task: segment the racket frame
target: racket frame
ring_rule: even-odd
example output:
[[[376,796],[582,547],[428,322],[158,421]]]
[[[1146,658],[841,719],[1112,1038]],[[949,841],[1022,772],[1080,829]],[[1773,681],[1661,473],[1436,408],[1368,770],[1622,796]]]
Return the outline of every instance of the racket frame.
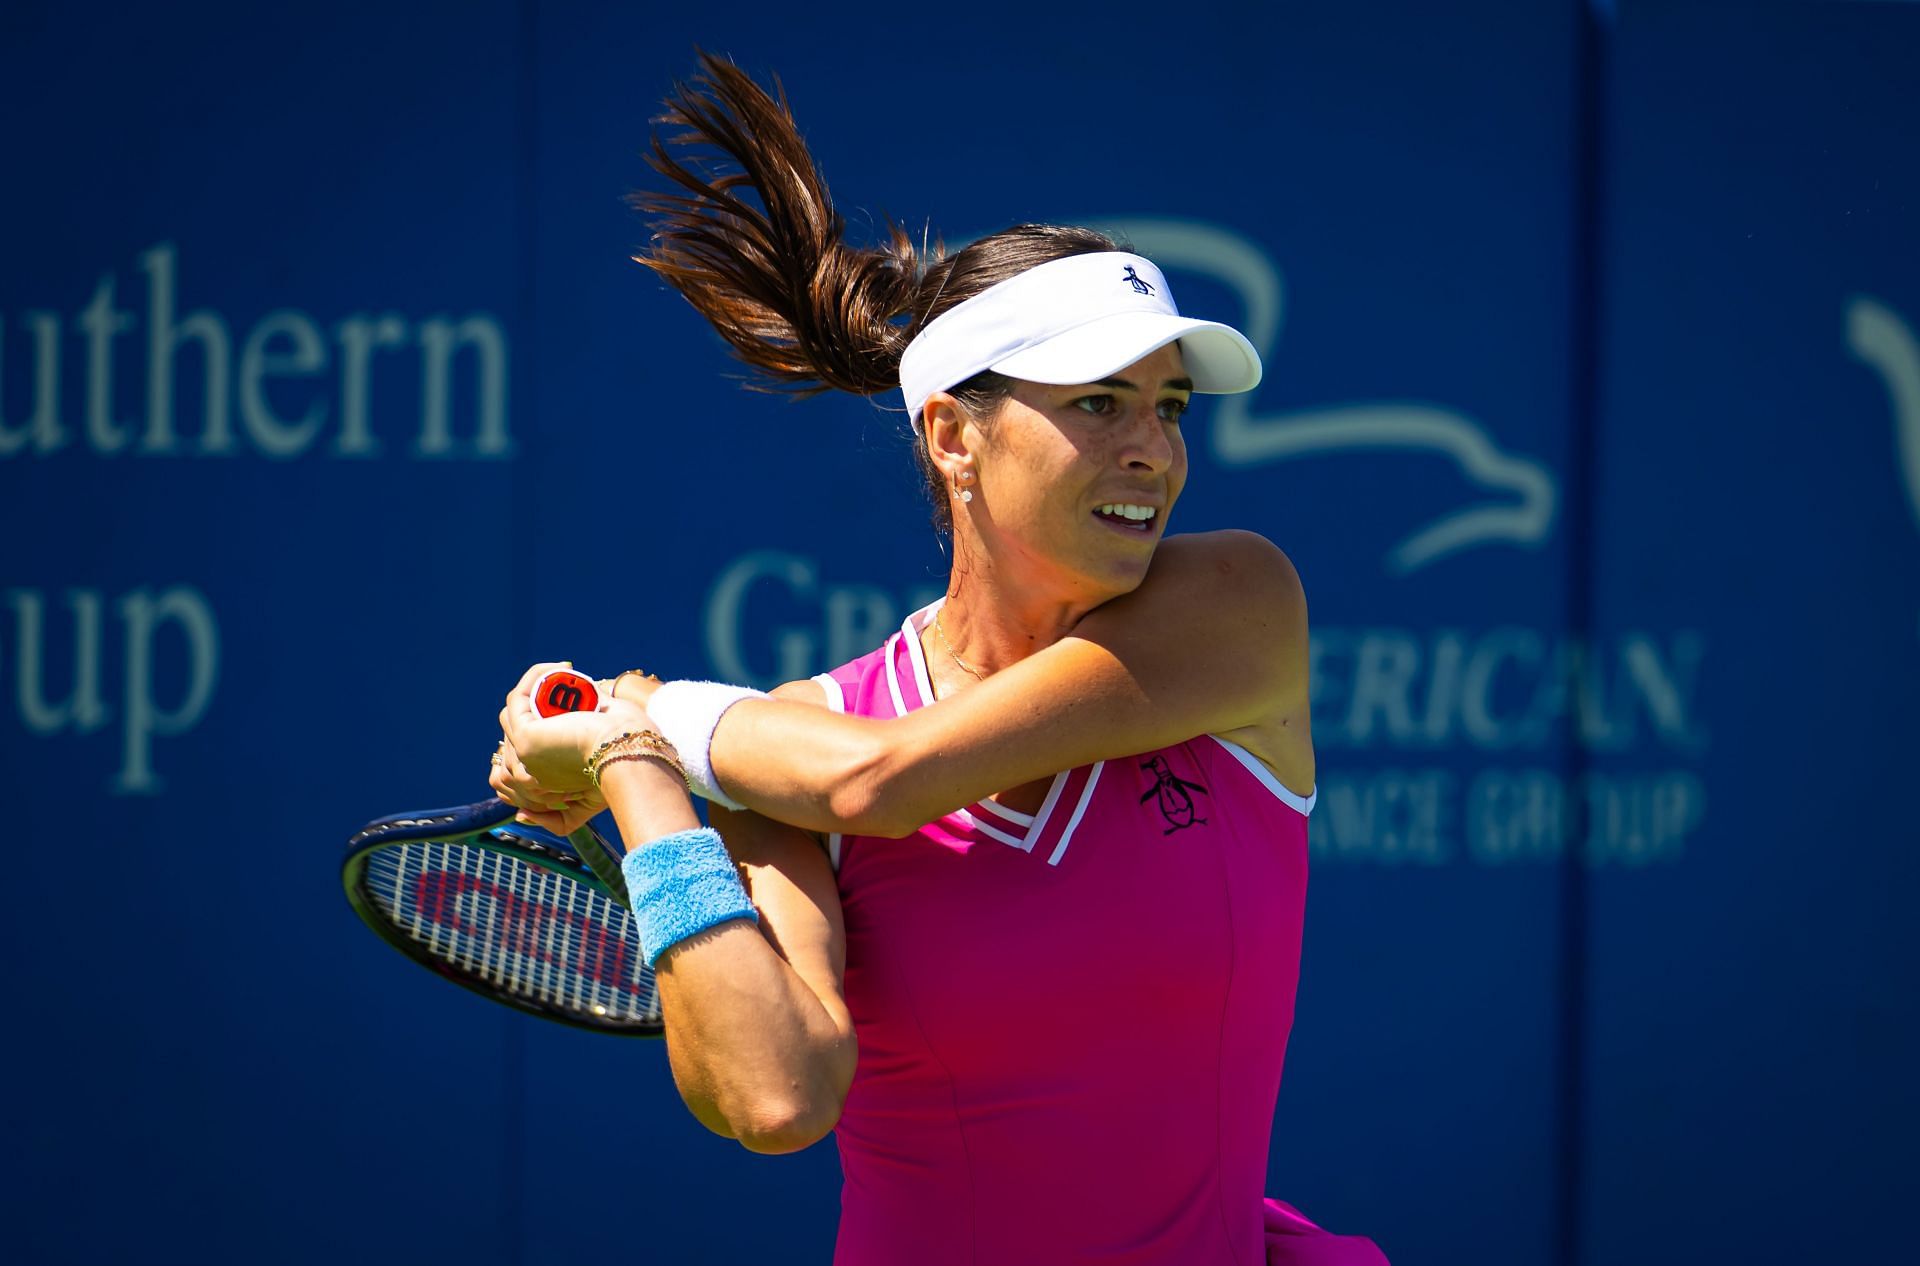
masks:
[[[470,804],[391,815],[367,824],[350,837],[340,873],[345,896],[359,918],[398,951],[445,979],[497,1003],[571,1027],[626,1037],[659,1037],[664,1025],[598,1017],[508,991],[471,977],[395,927],[364,889],[367,866],[374,854],[400,843],[436,844],[495,852],[582,883],[622,906],[629,905],[628,893],[611,845],[588,823],[563,838],[514,820],[517,809],[496,797]]]

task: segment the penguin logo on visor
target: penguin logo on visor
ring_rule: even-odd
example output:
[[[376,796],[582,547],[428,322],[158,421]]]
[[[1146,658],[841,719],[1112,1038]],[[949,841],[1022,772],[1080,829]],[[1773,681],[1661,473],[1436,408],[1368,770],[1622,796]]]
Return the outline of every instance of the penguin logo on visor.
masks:
[[[1155,286],[1138,276],[1134,266],[1124,266],[1125,272],[1123,279],[1140,295],[1152,295],[1155,291]]]

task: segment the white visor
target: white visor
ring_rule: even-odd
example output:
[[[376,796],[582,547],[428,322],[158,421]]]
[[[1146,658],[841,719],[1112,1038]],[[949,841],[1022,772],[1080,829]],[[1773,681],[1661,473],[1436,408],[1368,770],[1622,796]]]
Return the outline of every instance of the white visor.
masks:
[[[916,426],[929,395],[951,389],[987,369],[1025,381],[1060,385],[1098,382],[1170,343],[1179,341],[1187,373],[1199,393],[1230,394],[1252,390],[1263,376],[1259,354],[1240,332],[1224,324],[1180,317],[1163,274],[1150,260],[1130,252],[1103,252],[1071,256],[1041,264],[987,289],[930,322],[907,346],[899,371],[908,414]]]

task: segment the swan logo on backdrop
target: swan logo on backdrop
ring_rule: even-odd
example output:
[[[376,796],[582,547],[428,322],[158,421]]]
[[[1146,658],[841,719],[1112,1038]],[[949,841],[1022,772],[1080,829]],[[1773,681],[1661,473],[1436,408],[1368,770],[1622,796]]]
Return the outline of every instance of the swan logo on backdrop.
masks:
[[[1484,628],[1316,627],[1309,659],[1316,741],[1326,754],[1309,838],[1316,861],[1387,866],[1503,865],[1553,862],[1574,851],[1590,864],[1633,866],[1676,861],[1705,818],[1706,790],[1698,770],[1708,744],[1696,693],[1707,642],[1697,631],[1627,630],[1588,640],[1525,625]],[[1291,411],[1258,411],[1255,393],[1214,401],[1206,428],[1220,466],[1252,476],[1275,463],[1345,451],[1386,461],[1435,452],[1452,460],[1476,491],[1474,499],[1415,527],[1384,558],[1387,574],[1402,578],[1485,548],[1540,549],[1554,526],[1557,483],[1542,461],[1504,448],[1483,424],[1452,408],[1423,401],[1359,401]],[[878,585],[827,582],[828,561],[781,550],[760,550],[733,559],[717,575],[707,600],[706,649],[719,676],[764,685],[803,677],[863,654],[887,638],[905,613],[939,596],[937,585],[896,593]],[[1133,219],[1107,222],[1168,272],[1183,270],[1226,285],[1240,299],[1243,330],[1270,361],[1279,340],[1282,309],[1281,271],[1258,244],[1224,227],[1181,221]],[[1569,740],[1604,761],[1606,769],[1568,776],[1562,753]]]
[[[1504,451],[1482,424],[1453,409],[1422,401],[1365,401],[1270,413],[1255,413],[1256,392],[1219,397],[1209,408],[1206,428],[1216,460],[1229,469],[1248,469],[1296,459],[1342,453],[1437,453],[1450,459],[1486,498],[1460,507],[1421,527],[1395,545],[1385,561],[1390,571],[1404,575],[1466,550],[1500,544],[1536,549],[1546,542],[1555,517],[1556,488],[1552,473],[1540,461]],[[1280,268],[1257,243],[1223,226],[1186,220],[1122,218],[1098,226],[1122,236],[1167,271],[1184,270],[1225,286],[1240,302],[1244,331],[1269,366],[1274,362],[1283,326],[1285,292]]]
[[[0,312],[0,463],[72,459],[384,459],[496,461],[512,457],[508,412],[508,340],[501,322],[486,312],[413,318],[389,311],[322,318],[288,305],[242,320],[184,297],[195,293],[178,245],[164,241],[139,254],[133,281],[107,269],[92,289],[43,306]],[[54,629],[55,598],[40,588],[7,588],[2,595],[12,617],[15,713],[30,736],[91,735],[117,719],[121,752],[106,785],[116,794],[155,794],[164,788],[154,760],[155,739],[185,735],[205,716],[219,681],[220,637],[215,609],[201,587],[174,583],[113,594],[85,584],[64,588],[65,627]],[[116,709],[100,683],[109,660],[121,667]],[[72,682],[64,700],[49,699],[50,676]]]
[[[1872,298],[1857,295],[1848,302],[1845,318],[1847,347],[1853,356],[1876,371],[1886,388],[1893,411],[1893,436],[1897,469],[1904,485],[1909,508],[1920,527],[1920,337],[1892,308]]]

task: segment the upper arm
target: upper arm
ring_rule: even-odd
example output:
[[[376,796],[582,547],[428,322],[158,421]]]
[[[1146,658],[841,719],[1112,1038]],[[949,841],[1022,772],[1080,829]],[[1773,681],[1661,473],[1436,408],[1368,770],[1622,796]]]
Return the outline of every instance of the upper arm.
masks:
[[[747,811],[734,812],[712,804],[709,818],[727,844],[759,915],[763,934],[842,1026],[851,1029],[842,994],[845,950],[844,925],[835,877],[820,839],[811,832]],[[817,682],[792,682],[773,691],[774,697],[824,706],[827,697]]]
[[[844,1001],[845,933],[836,880],[824,851],[809,833],[749,811],[734,812],[712,805],[711,816],[737,866],[757,912],[762,934],[816,997],[842,1032],[851,1032],[851,1020]]]
[[[1306,713],[1308,648],[1306,601],[1299,576],[1287,554],[1261,536],[1246,531],[1224,531],[1167,540],[1141,588],[1091,611],[1062,645],[1094,676],[1125,677],[1153,708],[1139,737],[1166,739],[1131,751],[1146,751],[1204,733],[1226,733]],[[1062,670],[1043,663],[1049,684],[1060,684]]]

